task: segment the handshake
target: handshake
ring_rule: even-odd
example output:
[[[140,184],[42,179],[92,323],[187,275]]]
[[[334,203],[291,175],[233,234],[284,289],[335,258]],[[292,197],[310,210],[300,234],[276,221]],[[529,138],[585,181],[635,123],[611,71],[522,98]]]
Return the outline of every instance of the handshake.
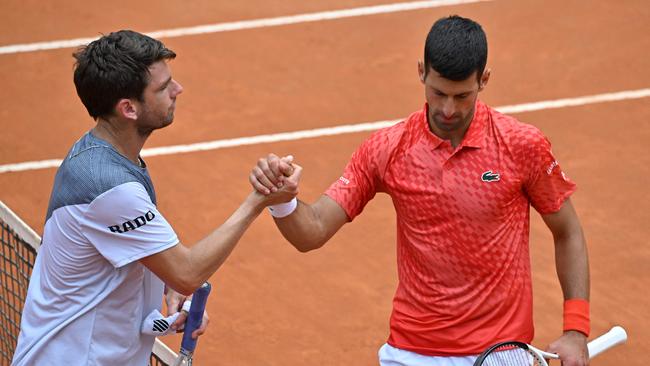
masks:
[[[283,217],[288,215],[294,211],[297,205],[298,184],[302,173],[302,167],[294,163],[292,154],[284,157],[279,157],[274,154],[269,154],[267,157],[259,159],[256,165],[252,170],[249,176],[249,180],[258,197],[263,200],[264,205],[269,206],[271,213],[274,217]]]

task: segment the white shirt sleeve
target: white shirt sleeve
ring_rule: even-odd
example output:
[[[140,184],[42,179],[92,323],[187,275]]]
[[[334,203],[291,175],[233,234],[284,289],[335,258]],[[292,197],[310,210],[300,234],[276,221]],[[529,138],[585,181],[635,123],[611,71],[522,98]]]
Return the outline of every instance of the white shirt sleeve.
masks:
[[[145,188],[138,182],[129,182],[117,186],[95,198],[90,204],[84,218],[80,224],[82,232],[104,257],[116,268],[120,267],[150,255],[160,252],[177,244],[179,240],[175,232],[152,202]]]

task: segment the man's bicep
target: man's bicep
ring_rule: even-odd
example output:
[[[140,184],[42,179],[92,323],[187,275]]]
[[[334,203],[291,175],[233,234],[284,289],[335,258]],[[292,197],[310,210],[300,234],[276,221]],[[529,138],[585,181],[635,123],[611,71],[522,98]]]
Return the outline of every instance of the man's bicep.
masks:
[[[557,212],[546,214],[542,214],[541,216],[545,223],[552,233],[554,237],[560,237],[568,235],[574,232],[581,232],[580,223],[574,208],[569,197],[567,198]]]
[[[328,239],[332,236],[346,223],[350,221],[350,219],[344,209],[333,199],[327,195],[322,195],[314,205],[315,210],[319,219],[322,229]]]

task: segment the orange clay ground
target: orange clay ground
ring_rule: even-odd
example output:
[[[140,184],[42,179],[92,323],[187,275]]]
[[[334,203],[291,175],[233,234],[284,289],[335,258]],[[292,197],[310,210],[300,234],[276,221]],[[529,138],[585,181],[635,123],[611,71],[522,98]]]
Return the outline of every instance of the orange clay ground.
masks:
[[[489,36],[492,79],[480,98],[493,107],[645,88],[650,87],[650,8],[646,1],[499,1],[485,2],[291,25],[161,39],[179,55],[171,64],[174,76],[186,89],[177,102],[176,120],[171,127],[155,133],[145,147],[157,147],[400,118],[423,106],[423,91],[416,72],[426,34],[434,19],[456,13],[480,21]],[[396,286],[394,210],[386,195],[379,195],[367,206],[363,214],[318,251],[301,255],[283,240],[266,212],[254,223],[226,263],[211,280],[214,287],[208,305],[211,321],[209,332],[200,339],[195,361],[199,365],[376,365],[376,352],[387,337],[391,299]],[[592,329],[594,337],[617,323],[627,328],[630,339],[626,345],[599,356],[592,365],[645,365],[649,347],[649,193],[650,98],[644,98],[515,114],[521,120],[539,127],[553,141],[554,151],[564,170],[580,187],[573,197],[588,240],[591,266]],[[246,178],[256,159],[269,153],[293,154],[304,169],[300,199],[312,202],[338,177],[353,150],[370,132],[350,134],[147,158],[157,191],[159,207],[186,245],[191,245],[222,223],[251,189]],[[51,3],[11,0],[0,5],[0,45],[89,37],[123,28],[146,31],[390,3],[384,0],[348,0],[312,1],[282,0],[241,2],[197,0],[87,2],[68,0]],[[72,80],[72,48],[0,55],[0,164],[62,158],[72,143],[94,125],[76,96]],[[535,299],[536,345],[543,347],[560,334],[562,298],[554,267],[552,238],[537,214],[532,214],[531,241]],[[41,234],[55,168],[0,173],[0,198]],[[179,337],[164,338],[165,342],[177,350]]]

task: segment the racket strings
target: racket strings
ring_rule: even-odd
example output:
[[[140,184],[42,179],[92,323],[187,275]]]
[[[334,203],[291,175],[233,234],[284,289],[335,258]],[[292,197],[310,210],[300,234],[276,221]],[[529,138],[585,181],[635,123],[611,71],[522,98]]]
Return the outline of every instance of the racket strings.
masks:
[[[547,364],[544,360],[540,359],[538,355],[527,349],[512,345],[503,345],[505,346],[498,347],[492,350],[484,357],[482,363],[479,365],[490,366],[547,366]]]

